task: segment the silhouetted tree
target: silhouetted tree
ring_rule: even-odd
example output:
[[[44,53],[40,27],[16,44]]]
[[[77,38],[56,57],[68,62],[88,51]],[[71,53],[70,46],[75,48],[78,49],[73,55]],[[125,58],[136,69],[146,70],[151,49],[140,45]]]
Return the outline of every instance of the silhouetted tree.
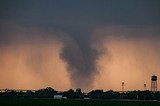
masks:
[[[75,97],[74,90],[70,89],[70,90],[64,92],[63,95],[70,99],[76,98]]]
[[[89,92],[88,96],[89,94],[89,98],[96,99],[103,99],[104,97],[104,95],[103,90],[94,90],[90,92]]]
[[[35,93],[36,98],[37,97],[44,98],[53,98],[55,93],[57,93],[57,91],[56,91],[50,87],[46,87],[48,88],[37,90]]]
[[[63,92],[58,92],[53,89],[54,88],[48,87],[47,88],[38,90],[34,92],[30,90],[26,91],[27,92],[22,91],[18,91],[10,90],[6,89],[5,92],[0,92],[0,97],[3,98],[35,98],[53,98],[55,94],[60,94],[67,97],[69,99],[83,99],[85,97],[89,97],[91,99],[122,99],[121,97],[123,94],[123,99],[138,100],[160,100],[160,92],[152,92],[148,90],[146,91],[130,91],[122,93],[111,90],[103,92],[103,90],[94,90],[88,93],[89,94],[83,93],[82,93],[81,89],[76,89],[76,91],[75,91],[71,89],[67,91]]]

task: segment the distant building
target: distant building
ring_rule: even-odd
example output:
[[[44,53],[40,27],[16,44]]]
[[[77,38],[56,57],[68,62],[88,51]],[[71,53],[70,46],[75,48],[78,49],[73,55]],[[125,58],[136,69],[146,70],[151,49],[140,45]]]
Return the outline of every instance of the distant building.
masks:
[[[146,91],[146,86],[148,85],[144,84],[144,91]]]
[[[67,99],[67,97],[59,94],[55,95],[54,94],[54,99]]]
[[[61,97],[64,99],[67,99],[67,97],[65,96]]]
[[[124,82],[122,82],[122,92],[124,92]]]
[[[91,98],[88,97],[84,97],[85,100],[89,100]]]
[[[157,76],[153,75],[152,77],[151,75],[151,91],[156,92],[157,90]]]
[[[54,95],[54,99],[63,99],[63,95]]]

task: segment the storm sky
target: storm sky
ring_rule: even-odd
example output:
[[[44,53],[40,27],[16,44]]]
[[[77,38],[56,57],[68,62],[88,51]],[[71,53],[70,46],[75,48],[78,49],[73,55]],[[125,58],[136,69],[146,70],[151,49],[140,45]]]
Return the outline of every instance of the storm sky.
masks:
[[[121,82],[125,81],[125,90],[131,90],[138,89],[142,90],[144,83],[147,84],[147,89],[150,89],[150,77],[154,74],[160,78],[160,0],[1,0],[0,3],[0,88],[32,89],[37,89],[50,86],[58,90],[65,90],[71,88],[82,88],[83,90],[100,89],[106,89],[121,90]],[[158,84],[158,85],[160,89],[160,84]]]

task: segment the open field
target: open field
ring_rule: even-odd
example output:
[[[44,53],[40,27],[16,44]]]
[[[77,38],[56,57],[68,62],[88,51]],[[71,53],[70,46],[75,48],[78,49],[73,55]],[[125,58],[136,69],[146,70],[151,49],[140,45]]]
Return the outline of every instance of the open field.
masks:
[[[62,100],[46,99],[0,99],[0,106],[160,106],[160,102],[154,101],[124,101],[108,100]]]

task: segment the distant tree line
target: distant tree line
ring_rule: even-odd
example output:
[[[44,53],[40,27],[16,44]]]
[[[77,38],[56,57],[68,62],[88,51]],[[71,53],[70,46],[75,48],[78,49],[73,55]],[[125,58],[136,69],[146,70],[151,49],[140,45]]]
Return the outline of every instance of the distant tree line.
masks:
[[[46,87],[48,88],[38,90],[36,91],[27,90],[26,92],[22,91],[8,90],[6,88],[5,92],[0,92],[0,98],[54,98],[54,95],[61,95],[65,97],[67,97],[67,99],[122,99],[139,100],[160,100],[160,92],[152,92],[148,90],[144,91],[134,91],[122,92],[118,92],[111,90],[107,91],[99,90],[95,90],[91,91],[88,93],[84,93],[80,90],[82,89],[76,89],[75,91],[71,89],[67,91],[61,92],[59,92],[50,87]]]
[[[136,91],[120,92],[116,92],[112,90],[107,91],[103,92],[103,90],[95,90],[88,93],[89,98],[96,99],[122,99],[137,100],[160,100],[160,94],[159,90],[158,92],[152,92],[148,90],[144,91]]]

